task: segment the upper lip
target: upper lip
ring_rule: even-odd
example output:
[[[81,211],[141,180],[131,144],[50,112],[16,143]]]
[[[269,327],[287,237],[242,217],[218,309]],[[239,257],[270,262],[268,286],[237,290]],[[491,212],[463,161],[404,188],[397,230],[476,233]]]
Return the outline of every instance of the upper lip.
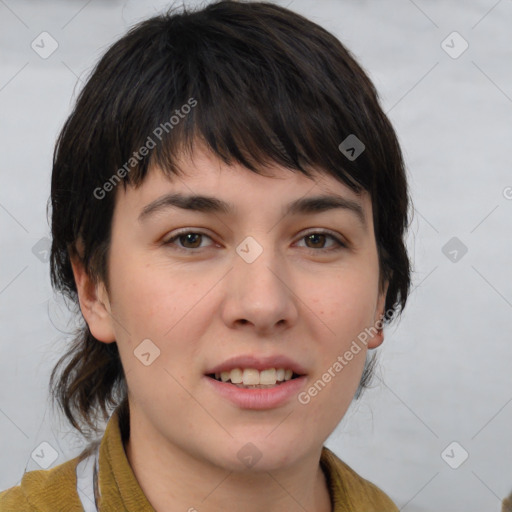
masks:
[[[278,368],[290,369],[295,373],[299,375],[305,375],[306,371],[305,368],[295,361],[284,355],[278,355],[263,357],[259,357],[252,355],[243,355],[230,358],[206,371],[205,375],[219,373],[226,371],[230,371],[237,368],[244,369],[250,368],[262,371],[266,369],[273,368],[280,369]]]

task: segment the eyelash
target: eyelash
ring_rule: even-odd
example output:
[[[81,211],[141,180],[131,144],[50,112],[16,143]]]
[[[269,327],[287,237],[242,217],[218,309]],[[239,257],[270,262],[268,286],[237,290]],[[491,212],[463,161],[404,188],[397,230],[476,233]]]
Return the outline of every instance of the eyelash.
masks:
[[[317,234],[324,235],[334,240],[337,246],[325,249],[305,248],[313,253],[325,253],[342,250],[347,248],[347,245],[331,232],[326,230],[317,230],[306,233],[299,239],[302,240],[311,235]],[[211,239],[211,237],[202,231],[198,231],[187,229],[185,229],[178,232],[171,238],[163,242],[163,245],[169,246],[174,244],[174,241],[178,240],[181,237],[188,234],[194,234],[203,236]],[[185,248],[174,246],[175,249],[182,252],[197,252],[202,248]]]

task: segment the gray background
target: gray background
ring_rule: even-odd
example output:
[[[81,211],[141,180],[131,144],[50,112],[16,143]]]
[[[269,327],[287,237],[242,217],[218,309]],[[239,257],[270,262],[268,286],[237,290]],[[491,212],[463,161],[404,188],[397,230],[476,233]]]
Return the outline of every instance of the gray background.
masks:
[[[511,146],[512,142],[512,0],[474,0],[470,2],[413,0],[372,1],[296,0],[278,3],[303,14],[336,34],[352,51],[378,87],[383,107],[397,130],[406,159],[415,211],[408,242],[414,266],[414,287],[402,321],[387,330],[374,387],[355,403],[326,444],[360,473],[384,489],[404,511],[482,512],[500,510],[500,501],[512,488],[512,244],[511,240],[512,198]],[[24,471],[40,468],[30,456],[45,441],[53,447],[57,457],[54,466],[78,454],[82,442],[49,406],[47,388],[50,370],[64,349],[68,316],[51,290],[45,249],[49,232],[46,214],[54,142],[86,75],[108,46],[123,34],[130,25],[161,10],[169,2],[27,1],[0,0],[0,139],[1,143],[0,232],[0,422],[1,444],[0,490],[19,483]],[[59,43],[56,51],[44,60],[30,46],[45,30]],[[461,461],[464,449],[470,457],[455,470],[442,457],[456,467]],[[450,34],[455,31],[470,45],[462,55],[463,40]],[[457,441],[454,450],[444,448]]]

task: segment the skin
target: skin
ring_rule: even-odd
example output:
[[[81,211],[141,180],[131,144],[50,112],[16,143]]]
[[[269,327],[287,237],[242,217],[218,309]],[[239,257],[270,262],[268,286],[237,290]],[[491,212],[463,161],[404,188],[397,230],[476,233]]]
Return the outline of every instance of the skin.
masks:
[[[360,381],[367,350],[366,346],[305,406],[294,397],[281,407],[260,411],[243,409],[222,398],[205,383],[205,371],[233,356],[250,353],[260,355],[286,354],[307,368],[306,391],[350,346],[353,340],[383,316],[386,287],[379,291],[379,268],[370,197],[365,193],[358,195],[333,178],[319,172],[314,179],[278,166],[268,166],[268,176],[257,175],[239,165],[227,166],[201,147],[196,147],[193,158],[182,156],[181,167],[186,175],[171,179],[153,167],[140,187],[117,187],[108,265],[110,294],[102,283],[94,284],[78,261],[72,262],[82,311],[93,335],[103,343],[117,342],[129,389],[130,437],[124,449],[140,486],[157,512],[195,509],[205,512],[223,510],[236,501],[236,511],[331,511],[329,492],[319,462],[323,444],[345,415]],[[169,192],[195,193],[215,196],[237,206],[233,214],[208,214],[170,208],[140,223],[138,217],[145,205]],[[366,218],[365,227],[350,210],[339,209],[293,217],[281,215],[283,206],[296,199],[322,193],[336,193],[361,204]],[[249,265],[234,250],[249,235],[263,247],[263,253]],[[133,354],[136,347],[147,337],[160,349],[160,356],[147,367]],[[236,454],[248,441],[256,445],[263,457],[251,468],[244,466]],[[306,235],[326,229],[332,231],[348,246],[329,251],[320,250],[338,247],[333,238],[310,240]],[[180,227],[207,234],[203,237],[184,236],[165,246]],[[381,330],[366,343],[371,350],[383,342]]]

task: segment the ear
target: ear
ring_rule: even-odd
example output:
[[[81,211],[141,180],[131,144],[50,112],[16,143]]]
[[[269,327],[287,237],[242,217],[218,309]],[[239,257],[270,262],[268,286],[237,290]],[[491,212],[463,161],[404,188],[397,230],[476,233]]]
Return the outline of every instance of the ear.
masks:
[[[71,258],[71,263],[77,289],[79,298],[80,307],[85,320],[92,334],[96,339],[105,343],[110,343],[116,341],[113,325],[109,299],[103,282],[95,283],[87,273],[81,261],[77,258]]]
[[[389,285],[389,281],[387,281],[382,292],[380,292],[377,304],[375,316],[374,320],[374,324],[371,329],[373,336],[369,340],[367,345],[369,349],[373,349],[378,347],[382,344],[384,340],[383,323],[382,321],[385,315],[385,304]]]

